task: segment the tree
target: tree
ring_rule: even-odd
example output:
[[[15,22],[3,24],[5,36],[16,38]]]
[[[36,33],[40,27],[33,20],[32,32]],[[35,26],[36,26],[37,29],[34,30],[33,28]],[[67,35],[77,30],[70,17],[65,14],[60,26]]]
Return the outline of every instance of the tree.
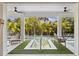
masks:
[[[61,19],[64,20],[62,22],[63,34],[63,35],[67,34],[71,34],[74,33],[74,23],[73,18],[72,18],[65,17]]]
[[[30,22],[31,20],[28,19],[30,18],[26,18],[25,21],[25,31],[26,33],[27,31],[29,36],[29,32],[32,28],[32,26]]]
[[[39,27],[41,31],[41,37],[45,31],[46,32],[47,32],[46,25],[47,24],[43,21],[40,21],[39,26]]]
[[[57,21],[56,21],[52,23],[53,31],[51,32],[56,33],[57,33],[57,24],[58,26]]]
[[[8,30],[10,35],[15,35],[19,34],[19,38],[20,36],[20,28],[21,22],[21,18],[18,18],[14,20],[9,19],[8,22]]]
[[[8,21],[8,27],[10,35],[14,35],[16,31],[16,24],[13,24],[15,23],[9,20]]]
[[[50,34],[52,31],[52,26],[50,21],[46,24],[46,28],[49,36],[50,36]]]
[[[36,34],[36,29],[38,26],[38,21],[36,17],[31,17],[27,19],[26,20],[26,30],[29,30],[27,31],[32,30],[33,30],[34,34],[34,39]]]

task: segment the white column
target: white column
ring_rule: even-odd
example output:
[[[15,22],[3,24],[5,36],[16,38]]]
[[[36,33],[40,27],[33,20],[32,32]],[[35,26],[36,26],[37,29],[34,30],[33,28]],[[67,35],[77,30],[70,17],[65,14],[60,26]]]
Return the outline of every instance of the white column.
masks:
[[[7,26],[6,28],[7,24],[7,19],[6,21],[7,17],[6,19],[7,15],[6,16],[7,12],[7,8],[5,3],[3,6],[3,18],[4,22],[3,33],[3,55],[7,55],[8,51],[7,53]]]
[[[76,3],[74,7],[74,26],[75,24],[74,29],[74,37],[75,43],[74,41],[75,44],[75,48],[74,46],[75,49],[75,53],[74,51],[75,55],[79,55],[79,14],[78,16],[79,12],[79,3]]]
[[[24,41],[25,37],[25,20],[23,14],[21,17],[23,16],[23,18],[21,20],[21,40]]]
[[[79,54],[79,2],[78,4],[78,56]]]
[[[0,2],[0,56],[3,55],[3,42],[2,31],[2,26],[1,21],[3,20],[2,16],[3,18],[3,6]]]
[[[6,21],[7,17],[6,19],[7,15],[7,7],[5,3],[3,6],[3,18],[4,22],[3,31],[3,55],[7,55],[8,51],[7,53],[7,19]]]
[[[0,34],[1,34],[0,37],[1,35],[0,41],[1,45],[0,43],[1,47],[0,45],[1,50],[0,51],[0,55],[7,55],[7,40],[6,36],[7,38],[6,33],[7,35],[6,30],[7,32],[6,27],[6,22],[7,24],[6,19],[6,13],[7,9],[5,4],[4,3],[0,3],[0,17],[3,21],[4,19],[4,22],[3,29],[0,28],[2,32]]]
[[[57,30],[57,34],[58,38],[60,36],[62,36],[62,19],[59,18],[58,23]]]

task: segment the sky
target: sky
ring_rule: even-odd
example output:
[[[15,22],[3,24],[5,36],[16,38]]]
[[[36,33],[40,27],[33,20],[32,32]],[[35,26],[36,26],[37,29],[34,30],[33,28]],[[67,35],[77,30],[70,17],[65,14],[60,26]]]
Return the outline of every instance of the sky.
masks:
[[[54,22],[54,21],[58,21],[59,19],[59,17],[54,16],[52,17],[48,17],[49,21]],[[7,19],[8,20],[9,19],[14,20],[19,17],[13,16],[8,16]],[[22,16],[21,18],[23,19],[25,17]]]

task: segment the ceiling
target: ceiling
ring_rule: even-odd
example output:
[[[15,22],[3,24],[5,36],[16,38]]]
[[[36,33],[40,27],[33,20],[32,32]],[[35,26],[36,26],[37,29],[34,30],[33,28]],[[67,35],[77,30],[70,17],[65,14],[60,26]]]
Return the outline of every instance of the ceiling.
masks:
[[[29,12],[45,12],[43,11],[48,12],[62,12],[63,11],[65,6],[66,6],[69,11],[73,11],[73,7],[75,3],[6,3],[7,9],[7,11],[14,11],[14,7],[18,7],[16,8],[20,11]]]

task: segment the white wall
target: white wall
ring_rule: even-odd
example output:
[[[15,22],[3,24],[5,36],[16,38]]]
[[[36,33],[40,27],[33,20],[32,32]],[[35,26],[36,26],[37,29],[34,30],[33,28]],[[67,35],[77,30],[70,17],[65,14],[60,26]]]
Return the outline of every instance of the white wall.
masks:
[[[78,4],[78,21],[79,19],[79,2]],[[79,54],[79,38],[78,39],[78,56]],[[79,24],[78,22],[78,26],[79,27]],[[78,30],[79,30],[79,28],[78,27]],[[77,36],[79,37],[79,35]],[[78,33],[79,33],[79,32],[78,32]]]
[[[74,30],[75,28],[74,32],[75,42],[75,48],[73,49],[76,49],[75,52],[76,55],[79,55],[79,3],[78,3],[74,5],[75,9],[74,7],[74,13],[75,23],[74,21],[75,25],[75,26]]]
[[[5,4],[3,4],[3,18],[4,22],[3,31],[3,55],[7,55],[7,29],[6,24],[7,26],[7,19],[6,21],[7,17],[6,19],[7,15],[7,9]]]
[[[57,11],[55,12],[59,11],[57,12],[61,11],[59,12],[63,11],[64,6],[67,6],[69,11],[73,11],[72,7],[73,9],[73,4],[75,3],[10,3],[12,4],[8,3],[7,5],[8,5],[7,9],[8,7],[8,11],[13,11],[15,6],[19,9],[18,10],[30,12],[32,12],[36,11],[34,12],[39,11],[44,11],[42,12],[47,11],[45,12],[49,11],[47,12],[52,11]]]
[[[4,22],[3,26],[0,26],[0,55],[6,55],[7,53],[7,43],[6,40],[7,42],[6,36],[7,32],[6,34],[7,27],[6,29],[6,20],[7,22],[6,17],[6,5],[5,7],[4,3],[0,3],[0,19],[4,20]]]
[[[0,3],[0,18],[4,17],[3,16],[3,5],[4,4]]]
[[[56,16],[61,14],[62,12],[63,14],[64,6],[67,6],[69,11],[69,12],[73,12],[73,9],[74,3],[7,3],[7,7],[8,5],[7,9],[8,15],[12,15],[10,14],[14,13],[14,7],[17,7],[19,11],[21,11],[25,12],[26,16],[54,16],[52,15]],[[74,14],[68,14],[70,15],[66,15],[68,16],[72,16]],[[57,13],[56,14],[56,12],[57,12]]]
[[[3,31],[2,33],[3,29],[3,26],[0,21],[0,55],[0,56],[3,55]],[[3,5],[4,4],[0,3],[0,20],[1,22],[3,19]]]

